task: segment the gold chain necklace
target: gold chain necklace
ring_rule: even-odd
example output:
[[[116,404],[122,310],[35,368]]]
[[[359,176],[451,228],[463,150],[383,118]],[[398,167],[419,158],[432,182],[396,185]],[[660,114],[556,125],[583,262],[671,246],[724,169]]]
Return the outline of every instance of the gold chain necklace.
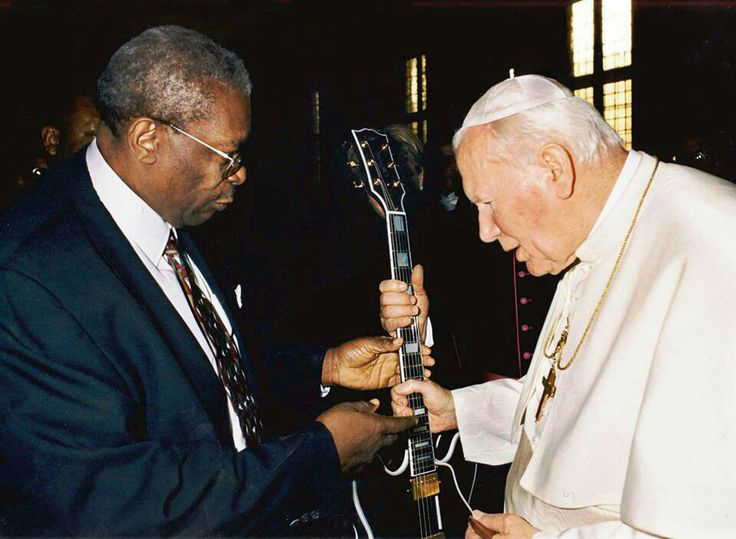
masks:
[[[639,216],[640,212],[653,180],[660,161],[656,158],[654,169],[649,178],[639,201],[635,212],[619,251],[612,270],[601,295],[589,319],[582,336],[566,365],[562,366],[562,356],[567,340],[569,329],[569,316],[567,317],[565,326],[552,354],[546,353],[553,338],[554,330],[550,331],[545,339],[542,351],[545,357],[553,361],[549,372],[542,382],[544,389],[535,417],[536,421],[540,420],[546,402],[556,394],[556,370],[564,371],[572,365],[588,335],[591,328],[606,298],[611,285],[617,273],[623,256]]]

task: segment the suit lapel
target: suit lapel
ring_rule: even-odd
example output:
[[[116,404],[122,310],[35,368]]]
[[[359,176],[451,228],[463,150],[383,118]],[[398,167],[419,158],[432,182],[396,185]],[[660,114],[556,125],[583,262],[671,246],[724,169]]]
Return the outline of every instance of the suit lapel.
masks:
[[[92,185],[86,166],[83,150],[75,158],[75,162],[71,168],[70,181],[78,183],[72,188],[74,204],[82,226],[95,249],[128,290],[131,296],[145,311],[169,348],[173,357],[187,376],[196,394],[204,406],[221,442],[232,445],[232,438],[229,426],[224,390],[207,358],[189,329],[139,258],[100,200]]]

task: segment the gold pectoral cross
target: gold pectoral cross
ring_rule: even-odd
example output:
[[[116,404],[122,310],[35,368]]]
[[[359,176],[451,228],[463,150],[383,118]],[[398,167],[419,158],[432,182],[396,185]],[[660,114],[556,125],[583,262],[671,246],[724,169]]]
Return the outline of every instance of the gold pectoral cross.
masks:
[[[554,364],[550,369],[550,370],[547,376],[542,378],[542,384],[544,388],[535,416],[536,423],[540,421],[544,407],[548,399],[554,398],[556,391],[556,387],[555,383],[556,379],[556,372]]]

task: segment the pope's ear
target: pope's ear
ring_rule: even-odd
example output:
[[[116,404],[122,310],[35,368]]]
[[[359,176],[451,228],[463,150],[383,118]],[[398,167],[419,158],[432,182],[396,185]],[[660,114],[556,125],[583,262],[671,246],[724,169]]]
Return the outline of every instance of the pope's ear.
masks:
[[[150,118],[136,118],[128,125],[127,132],[127,142],[134,156],[143,163],[148,164],[154,164],[158,158],[158,151],[162,129],[162,126]]]
[[[549,143],[545,145],[540,152],[541,163],[546,172],[546,177],[549,182],[548,186],[559,199],[568,199],[573,195],[575,186],[575,167],[571,156],[567,149],[558,144]]]

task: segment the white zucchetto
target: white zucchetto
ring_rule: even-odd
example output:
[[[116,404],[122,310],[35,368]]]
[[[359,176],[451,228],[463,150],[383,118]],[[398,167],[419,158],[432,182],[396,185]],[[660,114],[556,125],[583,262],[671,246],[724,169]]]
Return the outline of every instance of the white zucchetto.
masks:
[[[466,116],[461,127],[455,134],[452,145],[457,149],[462,136],[468,128],[485,124],[523,112],[556,100],[574,96],[569,89],[552,79],[538,75],[530,74],[507,79],[493,86],[475,102]]]

